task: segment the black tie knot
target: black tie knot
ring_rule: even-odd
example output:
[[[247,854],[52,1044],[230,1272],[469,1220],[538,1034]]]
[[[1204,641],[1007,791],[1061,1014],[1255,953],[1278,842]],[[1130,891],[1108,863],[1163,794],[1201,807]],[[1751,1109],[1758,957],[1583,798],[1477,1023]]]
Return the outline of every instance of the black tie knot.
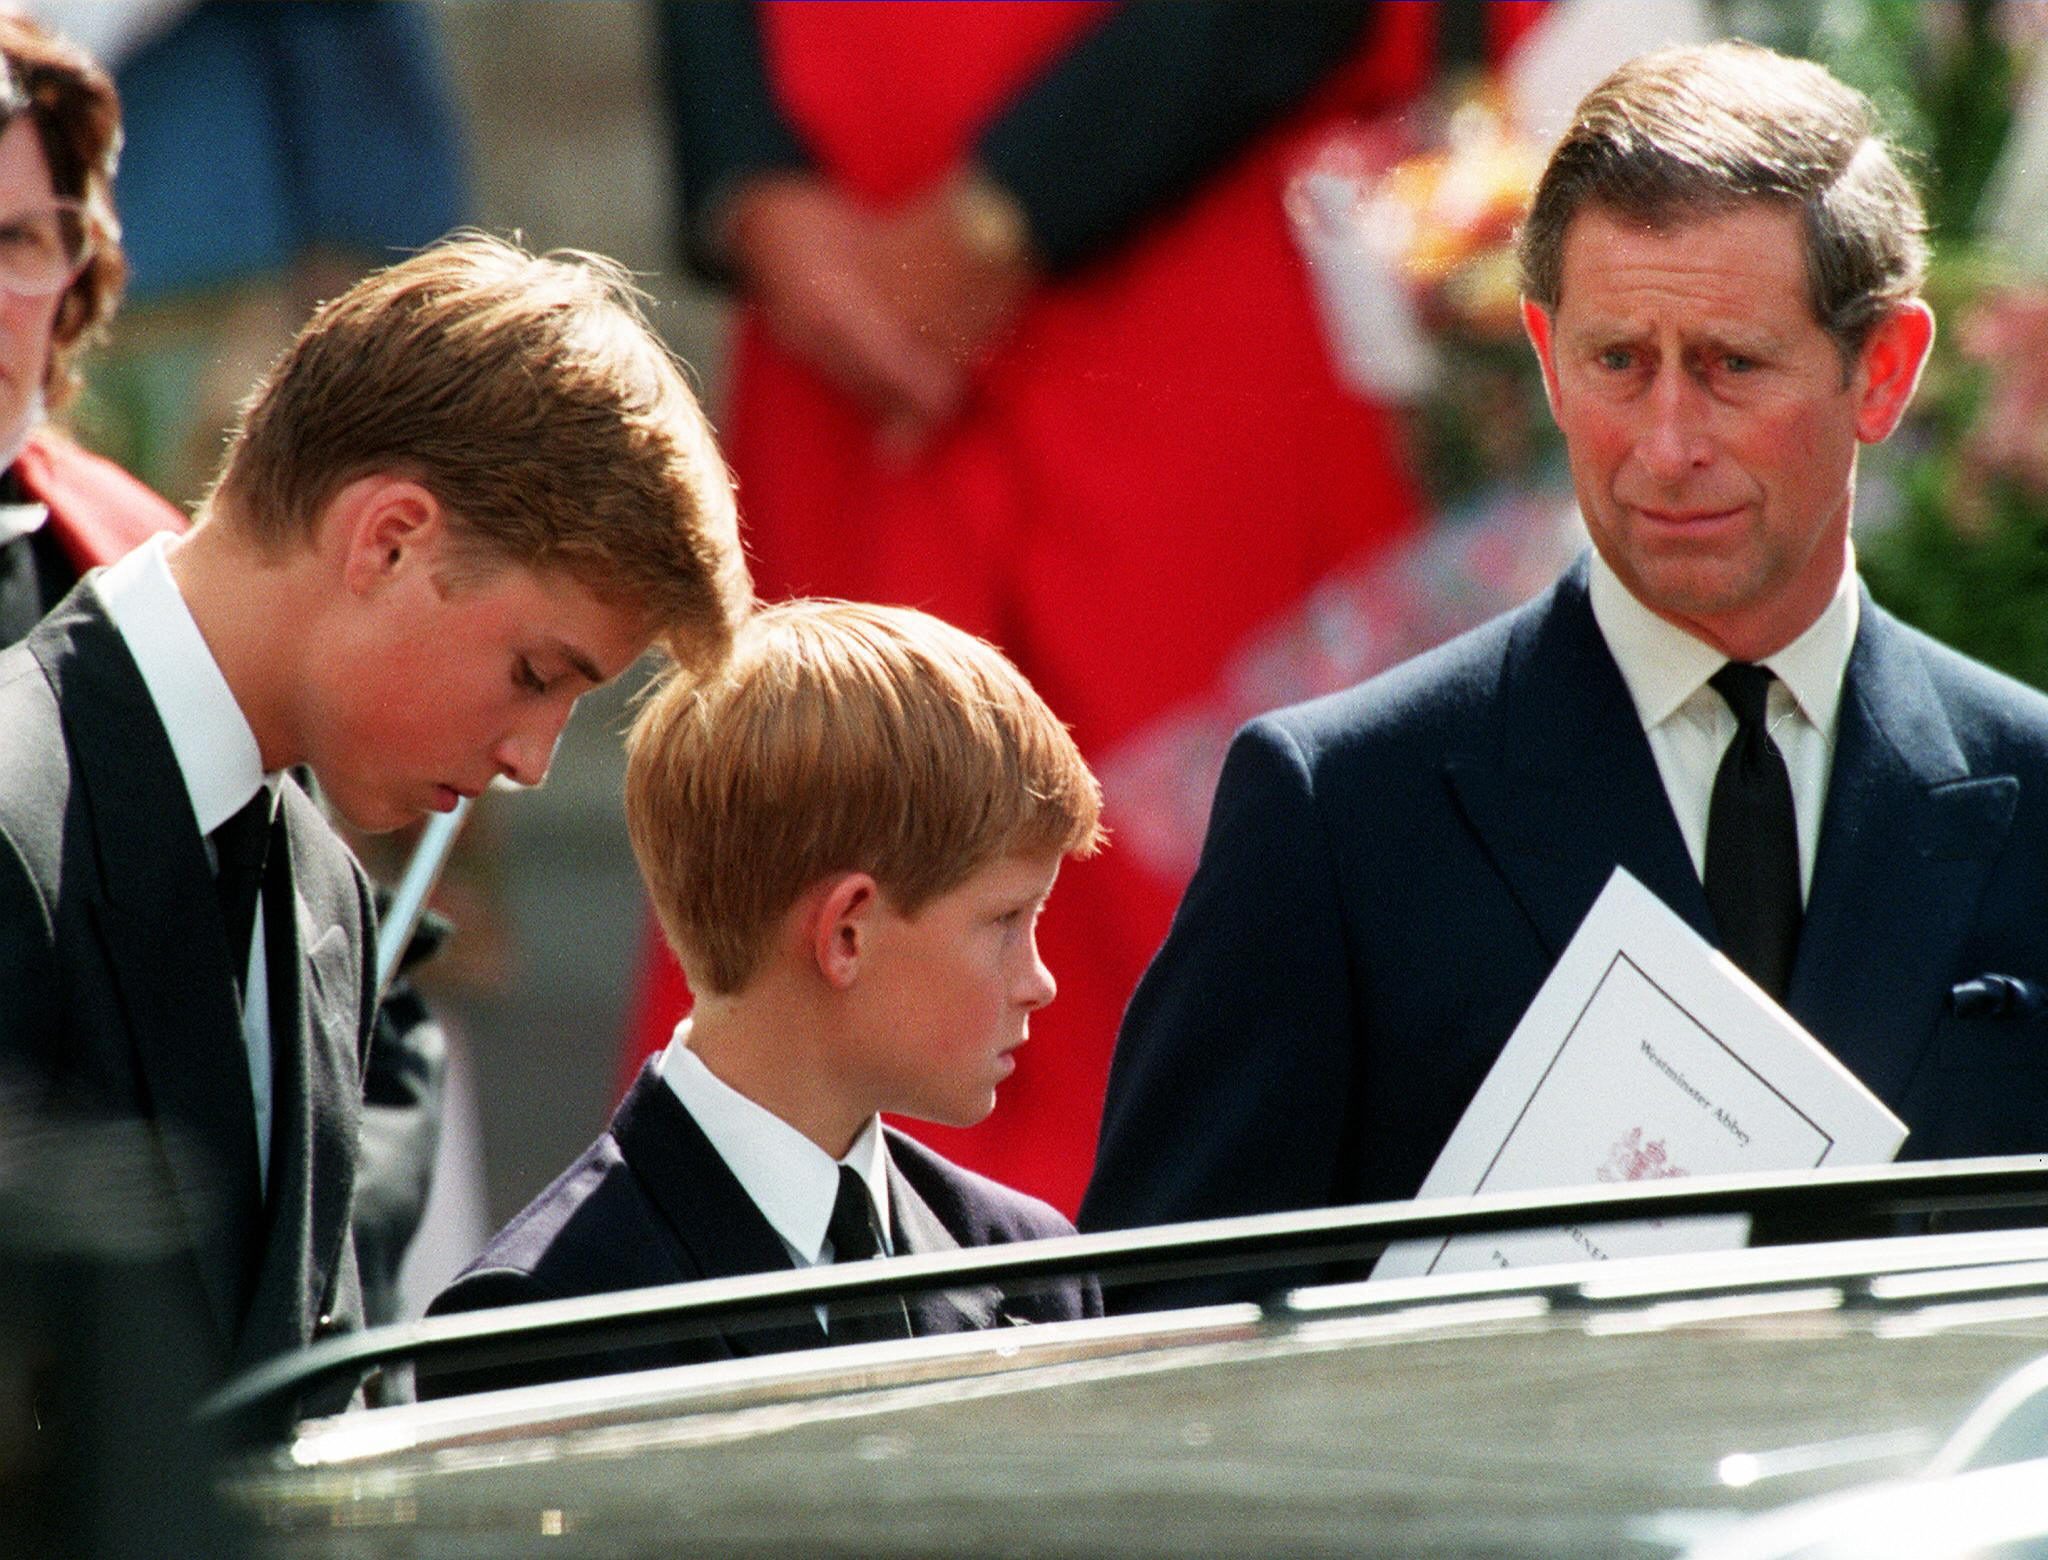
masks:
[[[1777,679],[1770,669],[1759,664],[1731,661],[1722,666],[1708,681],[1725,700],[1742,728],[1767,727],[1765,712],[1770,686]]]
[[[209,835],[216,857],[216,883],[238,995],[244,985],[271,832],[272,795],[267,787],[260,787],[252,799]]]
[[[883,1255],[878,1219],[864,1179],[852,1166],[842,1164],[839,1168],[839,1183],[827,1233],[834,1249],[834,1262],[842,1262],[871,1259]]]
[[[850,1166],[840,1165],[838,1188],[826,1235],[833,1246],[835,1264],[872,1259],[885,1254],[877,1215],[864,1178]],[[900,1297],[847,1302],[827,1308],[827,1332],[833,1343],[881,1341],[906,1338],[913,1334],[906,1305]]]
[[[1704,889],[1724,951],[1772,996],[1782,1000],[1787,992],[1803,914],[1796,810],[1786,761],[1770,735],[1764,709],[1774,674],[1760,665],[1730,662],[1709,680],[1736,716],[1737,729],[1717,769],[1711,793],[1705,849]]]

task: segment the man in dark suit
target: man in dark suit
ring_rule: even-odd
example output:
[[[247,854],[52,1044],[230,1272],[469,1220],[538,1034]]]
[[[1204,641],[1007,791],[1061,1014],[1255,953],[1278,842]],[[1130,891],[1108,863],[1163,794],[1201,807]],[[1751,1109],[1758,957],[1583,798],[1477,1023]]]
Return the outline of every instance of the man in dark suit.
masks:
[[[216,488],[187,537],[159,536],[84,581],[0,665],[0,1070],[38,1112],[145,1119],[158,1134],[166,1208],[193,1257],[181,1300],[204,1310],[219,1369],[237,1368],[355,1322],[359,1306],[349,1215],[372,1015],[371,910],[362,872],[286,771],[307,763],[339,812],[360,829],[388,829],[479,791],[498,775],[538,784],[575,698],[630,666],[657,634],[692,666],[715,663],[750,600],[723,463],[683,375],[636,310],[625,274],[604,262],[537,259],[509,245],[475,237],[444,244],[369,278],[321,310],[249,403]]]
[[[742,631],[726,671],[706,685],[673,684],[647,703],[631,737],[625,799],[630,834],[656,910],[698,997],[665,1051],[648,1062],[603,1135],[495,1238],[430,1307],[433,1314],[1073,1232],[1050,1206],[957,1166],[879,1121],[883,1110],[962,1127],[985,1118],[1054,982],[1039,957],[1034,926],[1063,859],[1095,848],[1100,794],[1071,737],[1017,671],[990,646],[929,616],[904,609],[799,600],[760,613]],[[431,1394],[778,1350],[1100,1314],[1096,1284],[1069,1280],[1005,1296],[984,1285],[919,1296],[882,1314],[828,1314],[646,1349],[421,1378]]]
[[[1887,437],[1908,404],[1930,341],[1920,205],[1873,128],[1870,104],[1819,69],[1745,45],[1724,44],[1635,60],[1590,94],[1547,167],[1521,240],[1527,326],[1565,442],[1593,553],[1525,609],[1348,692],[1253,722],[1238,738],[1220,781],[1201,867],[1122,1026],[1084,1228],[1413,1196],[1517,1021],[1615,866],[1625,867],[1767,988],[1910,1127],[1909,1157],[2048,1149],[2048,1046],[2002,1000],[2048,974],[2048,701],[1936,645],[1876,608],[1857,581],[1849,532],[1857,446]]]

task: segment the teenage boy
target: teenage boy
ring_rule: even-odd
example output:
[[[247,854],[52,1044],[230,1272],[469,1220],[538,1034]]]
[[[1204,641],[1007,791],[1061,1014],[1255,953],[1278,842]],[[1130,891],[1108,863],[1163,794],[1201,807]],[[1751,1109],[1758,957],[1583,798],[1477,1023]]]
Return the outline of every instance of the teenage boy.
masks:
[[[1090,854],[1099,842],[1100,791],[1069,735],[1017,670],[985,643],[917,611],[832,602],[789,602],[751,620],[724,671],[705,683],[672,682],[643,709],[630,737],[625,801],[631,838],[660,920],[697,996],[694,1014],[640,1075],[601,1137],[486,1247],[429,1309],[438,1313],[901,1253],[929,1252],[1072,1232],[1051,1207],[960,1168],[877,1120],[883,1110],[959,1127],[983,1120],[1055,981],[1038,957],[1034,927],[1064,857]],[[660,1348],[461,1375],[461,1389],[866,1339],[1100,1314],[1093,1282],[1006,1296],[986,1287],[919,1296],[888,1316],[817,1317]]]
[[[724,466],[681,371],[644,322],[623,271],[591,257],[539,258],[485,237],[461,237],[375,275],[321,309],[247,404],[219,479],[186,538],[160,537],[84,581],[0,665],[0,1074],[38,1110],[145,1120],[156,1142],[158,1189],[192,1255],[176,1296],[219,1346],[214,1369],[235,1369],[355,1323],[359,1302],[349,1223],[365,1050],[372,1027],[371,916],[363,873],[286,771],[309,764],[335,808],[359,829],[387,830],[477,793],[499,775],[538,784],[576,696],[624,671],[657,636],[693,668],[714,663],[751,600]]]

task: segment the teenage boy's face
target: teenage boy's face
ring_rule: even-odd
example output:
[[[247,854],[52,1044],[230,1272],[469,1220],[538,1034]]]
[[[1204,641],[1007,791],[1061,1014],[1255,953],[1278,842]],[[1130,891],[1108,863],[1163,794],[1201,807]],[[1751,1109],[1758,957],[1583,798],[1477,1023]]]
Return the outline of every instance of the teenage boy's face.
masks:
[[[1016,1069],[1015,1053],[1027,1037],[1029,1016],[1053,1000],[1057,985],[1038,954],[1035,923],[1057,877],[1059,855],[1003,857],[908,918],[884,907],[873,923],[860,978],[874,1022],[866,1025],[852,1066],[883,1109],[947,1125],[968,1126],[985,1118],[993,1108],[997,1086]]]
[[[651,640],[639,614],[599,598],[565,572],[510,566],[452,587],[432,569],[421,568],[366,603],[349,633],[344,665],[323,683],[322,703],[307,722],[307,757],[331,802],[350,824],[367,832],[387,831],[476,795],[501,775],[525,786],[543,781],[561,732],[579,695],[615,677],[635,661]]]

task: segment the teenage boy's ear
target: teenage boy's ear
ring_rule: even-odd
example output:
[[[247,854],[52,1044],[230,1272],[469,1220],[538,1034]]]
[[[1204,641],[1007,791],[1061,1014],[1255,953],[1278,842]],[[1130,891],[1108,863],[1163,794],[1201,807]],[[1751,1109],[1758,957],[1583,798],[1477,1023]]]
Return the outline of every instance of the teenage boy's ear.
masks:
[[[330,501],[321,523],[322,532],[339,551],[344,582],[355,595],[368,595],[409,568],[421,567],[438,558],[446,527],[445,511],[433,494],[418,482],[392,474],[375,474],[348,482]]]
[[[863,958],[871,944],[875,920],[881,909],[880,889],[875,879],[865,872],[850,872],[828,879],[821,885],[807,929],[810,952],[821,976],[833,990],[850,990],[858,978]]]

